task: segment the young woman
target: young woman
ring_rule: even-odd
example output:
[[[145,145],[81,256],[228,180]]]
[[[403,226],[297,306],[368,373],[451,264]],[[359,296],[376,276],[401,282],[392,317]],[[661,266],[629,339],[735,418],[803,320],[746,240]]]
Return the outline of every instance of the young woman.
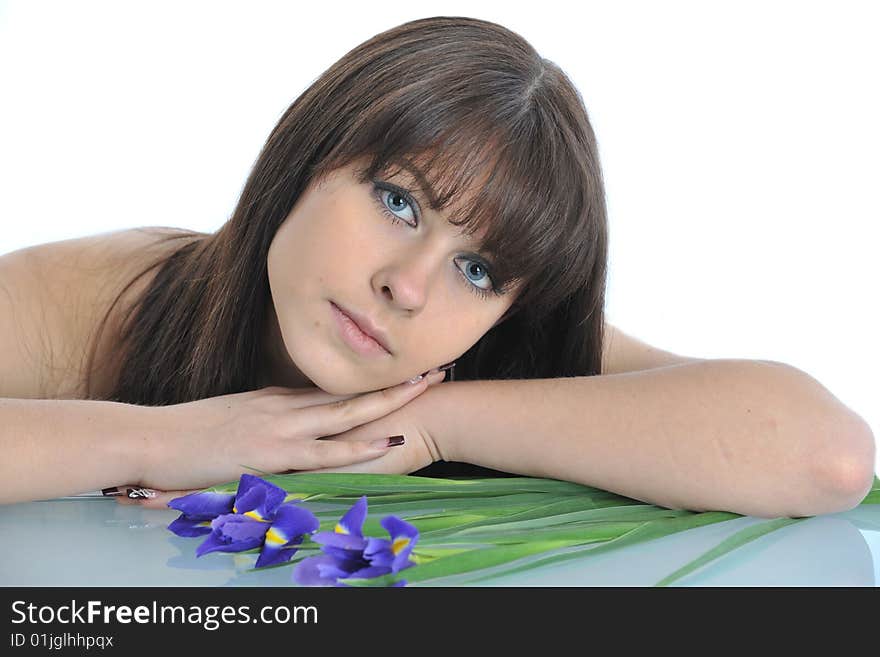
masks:
[[[809,375],[781,362],[683,357],[645,344],[604,322],[607,234],[603,186],[595,138],[580,96],[563,72],[517,35],[496,24],[464,17],[416,20],[378,35],[348,53],[296,99],[271,132],[229,221],[214,234],[159,228],[118,232],[28,248],[0,257],[0,450],[0,502],[8,503],[114,487],[143,487],[159,493],[138,503],[158,507],[186,491],[236,479],[243,472],[350,471],[452,475],[488,471],[572,480],[666,507],[723,510],[768,517],[812,515],[850,509],[864,497],[873,478],[874,440],[867,424]]]

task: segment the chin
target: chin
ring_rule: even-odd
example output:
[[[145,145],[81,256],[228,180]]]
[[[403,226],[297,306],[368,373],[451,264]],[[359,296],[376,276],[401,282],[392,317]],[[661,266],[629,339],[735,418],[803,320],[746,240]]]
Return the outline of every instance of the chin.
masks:
[[[363,386],[327,385],[329,386],[319,386],[323,391],[333,395],[358,395],[383,389],[381,387]]]
[[[338,377],[329,377],[317,376],[311,378],[315,386],[328,394],[337,395],[345,395],[360,394],[373,391],[378,390],[385,386],[377,385],[366,382],[360,382],[356,380],[343,380]]]
[[[342,358],[331,349],[316,348],[308,352],[301,353],[295,350],[287,350],[291,360],[299,368],[301,375],[310,381],[313,386],[329,394],[338,395],[352,395],[375,391],[401,383],[406,379],[384,381],[388,374],[371,373],[365,368],[359,368],[357,364]],[[306,344],[308,337],[300,342]]]

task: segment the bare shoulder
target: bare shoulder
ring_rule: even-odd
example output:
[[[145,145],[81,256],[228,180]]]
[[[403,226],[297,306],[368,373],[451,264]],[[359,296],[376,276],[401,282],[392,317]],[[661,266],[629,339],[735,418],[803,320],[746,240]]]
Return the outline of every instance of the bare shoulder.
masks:
[[[190,233],[170,228],[151,227],[123,230],[33,246],[0,256],[0,335],[4,355],[0,367],[0,397],[35,398],[84,398],[86,393],[87,370],[93,350],[96,363],[107,362],[102,375],[92,377],[93,397],[112,383],[111,357],[117,345],[118,320],[127,304],[134,300],[155,275],[154,269],[129,286],[132,280],[154,262],[159,262],[181,245],[179,240],[167,238],[173,234],[184,236]],[[105,315],[108,320],[101,331]]]
[[[605,321],[604,332],[602,368],[602,374],[616,374],[651,369],[700,361],[705,359],[684,356],[667,351],[646,343]]]

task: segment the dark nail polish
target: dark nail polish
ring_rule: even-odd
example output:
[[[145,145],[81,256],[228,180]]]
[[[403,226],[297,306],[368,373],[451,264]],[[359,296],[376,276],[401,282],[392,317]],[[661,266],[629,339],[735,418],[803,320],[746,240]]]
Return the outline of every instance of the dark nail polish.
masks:
[[[103,496],[120,496],[124,494],[116,487],[106,488],[101,490]]]
[[[404,444],[405,440],[404,435],[395,435],[397,436],[392,436],[387,439],[388,445],[391,447],[398,446]]]
[[[156,491],[150,489],[144,488],[128,488],[126,491],[127,497],[130,499],[148,499],[155,498],[157,495]]]
[[[455,367],[456,363],[455,361],[452,362],[437,368],[434,368],[421,374],[420,377],[423,378],[427,376],[432,373],[438,373]]]

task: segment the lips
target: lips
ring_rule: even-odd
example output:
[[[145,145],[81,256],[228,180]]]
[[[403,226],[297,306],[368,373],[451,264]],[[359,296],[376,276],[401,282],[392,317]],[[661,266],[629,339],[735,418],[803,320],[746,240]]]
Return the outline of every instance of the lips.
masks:
[[[391,353],[385,331],[379,328],[365,316],[359,314],[335,303],[331,301],[331,304],[350,319],[357,327],[360,331],[371,338],[384,348],[389,354]]]

